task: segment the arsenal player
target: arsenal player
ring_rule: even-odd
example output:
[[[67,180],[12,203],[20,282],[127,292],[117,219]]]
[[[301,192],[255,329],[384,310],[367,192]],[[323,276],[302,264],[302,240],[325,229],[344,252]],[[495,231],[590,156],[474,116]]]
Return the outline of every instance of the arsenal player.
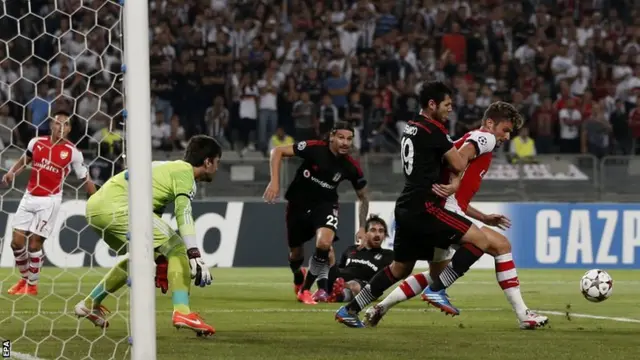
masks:
[[[469,159],[469,163],[461,179],[452,186],[435,185],[433,191],[446,198],[445,208],[453,212],[470,217],[490,226],[496,226],[502,229],[510,227],[510,220],[502,215],[492,214],[485,214],[470,206],[470,202],[479,189],[483,178],[491,164],[493,150],[509,139],[511,131],[522,126],[522,120],[514,107],[507,103],[495,102],[486,110],[481,128],[466,134],[454,143],[463,158]],[[390,308],[413,297],[426,288],[422,298],[435,306],[440,307],[435,295],[428,286],[438,285],[446,287],[450,286],[458,277],[451,273],[449,263],[454,256],[454,249],[443,250],[436,249],[429,271],[413,275],[404,281],[380,303],[366,311],[365,323],[370,326],[375,326]],[[549,318],[530,311],[525,304],[520,291],[518,278],[511,252],[511,245],[505,236],[487,227],[481,227],[481,231],[486,235],[490,245],[487,252],[494,257],[496,276],[498,282],[515,312],[521,329],[534,329],[547,323]],[[457,187],[455,194],[448,195]],[[447,309],[442,310],[457,315]],[[457,310],[452,305],[450,310]],[[446,277],[445,281],[439,280]],[[450,174],[446,174],[447,180]]]
[[[29,182],[25,193],[13,218],[13,236],[11,244],[17,267],[22,278],[8,290],[8,294],[15,295],[25,294],[32,295],[37,295],[37,285],[43,259],[42,244],[51,234],[54,229],[62,198],[62,185],[72,167],[78,179],[85,180],[86,191],[90,194],[95,193],[96,189],[94,184],[88,176],[88,171],[83,162],[83,154],[66,138],[71,128],[69,113],[63,110],[57,110],[50,121],[51,136],[35,137],[28,143],[26,152],[1,179],[5,185],[11,184],[16,176],[28,165],[32,166]]]

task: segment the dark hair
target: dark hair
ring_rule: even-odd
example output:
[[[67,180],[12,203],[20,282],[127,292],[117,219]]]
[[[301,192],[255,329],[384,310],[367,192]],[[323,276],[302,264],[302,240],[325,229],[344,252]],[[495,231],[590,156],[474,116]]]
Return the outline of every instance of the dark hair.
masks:
[[[367,220],[366,223],[366,230],[368,231],[370,228],[372,224],[380,224],[383,228],[386,236],[387,234],[388,236],[388,228],[386,223],[382,218],[375,214],[371,214]]]
[[[496,124],[506,121],[512,122],[515,128],[519,129],[523,126],[524,120],[522,116],[514,106],[506,102],[500,101],[496,101],[489,106],[485,111],[482,119],[483,123],[488,119],[492,119]]]
[[[220,145],[214,138],[204,135],[196,135],[190,139],[183,160],[195,167],[198,167],[203,165],[206,159],[211,159],[222,156],[222,150]]]
[[[424,83],[421,88],[419,93],[420,105],[422,108],[426,108],[430,100],[434,101],[438,104],[443,101],[447,95],[452,96],[452,90],[446,85],[440,81],[431,81],[433,82]]]
[[[331,134],[335,134],[338,130],[348,130],[352,132],[353,133],[355,132],[354,128],[349,122],[343,121],[337,121],[334,125],[331,131]]]

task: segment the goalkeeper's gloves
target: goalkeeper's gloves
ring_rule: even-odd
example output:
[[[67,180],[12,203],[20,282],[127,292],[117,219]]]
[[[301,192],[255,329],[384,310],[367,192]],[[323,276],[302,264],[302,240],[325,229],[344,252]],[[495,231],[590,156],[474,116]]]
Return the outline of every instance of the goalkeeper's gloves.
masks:
[[[161,255],[155,259],[156,266],[155,287],[161,289],[163,294],[166,294],[168,290],[168,280],[167,276],[168,268],[168,262],[165,256]]]
[[[213,279],[208,268],[202,259],[199,249],[194,247],[187,251],[191,273],[191,278],[194,279],[194,283],[196,286],[205,287],[206,285],[210,285]]]

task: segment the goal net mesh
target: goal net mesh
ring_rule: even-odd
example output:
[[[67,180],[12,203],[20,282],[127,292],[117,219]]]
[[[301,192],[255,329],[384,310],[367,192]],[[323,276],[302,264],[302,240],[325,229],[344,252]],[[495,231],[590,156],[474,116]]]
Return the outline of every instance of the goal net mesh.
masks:
[[[123,115],[124,93],[121,69],[123,55],[122,32],[122,7],[118,1],[100,0],[3,0],[0,4],[0,161],[1,176],[5,174],[24,152],[30,138],[48,134],[48,119],[58,106],[72,113],[72,128],[69,138],[82,152],[91,177],[98,185],[124,168],[124,122]],[[1,200],[0,224],[4,225],[4,234],[0,241],[0,337],[3,347],[3,356],[8,356],[9,347],[14,359],[120,359],[128,357],[128,320],[129,294],[126,287],[103,302],[110,309],[108,329],[103,329],[75,316],[74,305],[86,297],[116,260],[116,256],[92,229],[88,227],[84,217],[86,192],[82,183],[71,172],[63,186],[63,200],[52,235],[44,243],[44,265],[41,269],[37,295],[8,295],[8,289],[20,279],[11,247],[13,217],[25,191],[31,169],[27,167],[10,185],[0,188]]]

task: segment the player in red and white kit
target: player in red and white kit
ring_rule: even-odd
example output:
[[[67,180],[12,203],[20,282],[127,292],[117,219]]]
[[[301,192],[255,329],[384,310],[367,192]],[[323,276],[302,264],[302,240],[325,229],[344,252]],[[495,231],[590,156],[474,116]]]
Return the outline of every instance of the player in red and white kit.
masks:
[[[470,159],[468,166],[460,179],[453,179],[450,185],[434,185],[434,192],[446,199],[445,209],[470,217],[487,225],[505,229],[511,226],[510,220],[503,215],[495,214],[485,214],[469,205],[471,200],[480,188],[483,176],[487,173],[491,164],[494,149],[510,138],[510,132],[522,125],[522,117],[510,115],[518,112],[510,105],[503,102],[492,103],[485,113],[482,127],[466,134],[454,143],[463,158]],[[548,323],[548,318],[530,311],[525,304],[519,288],[519,282],[508,239],[503,235],[488,227],[480,226],[489,240],[491,245],[487,252],[494,257],[497,280],[514,310],[522,329],[534,329]],[[368,309],[365,315],[365,323],[369,326],[376,326],[386,312],[392,307],[417,295],[444,272],[449,270],[448,266],[455,253],[454,247],[447,249],[435,249],[429,271],[412,275],[406,279],[380,303]],[[429,297],[436,292],[424,292],[423,299],[438,307]],[[449,180],[449,174],[443,174],[445,179]],[[455,281],[456,277],[446,286],[448,287]]]
[[[96,190],[95,186],[88,176],[88,171],[84,163],[82,153],[70,142],[66,138],[71,128],[69,113],[59,109],[50,121],[51,136],[36,137],[30,140],[25,153],[1,179],[5,185],[12,184],[15,177],[28,165],[32,167],[28,186],[15,214],[12,221],[13,235],[11,245],[21,279],[7,291],[12,295],[37,295],[37,285],[44,255],[42,249],[43,243],[51,234],[55,226],[62,199],[62,185],[67,176],[72,168],[78,178],[85,181],[85,187],[88,194],[93,194]]]

